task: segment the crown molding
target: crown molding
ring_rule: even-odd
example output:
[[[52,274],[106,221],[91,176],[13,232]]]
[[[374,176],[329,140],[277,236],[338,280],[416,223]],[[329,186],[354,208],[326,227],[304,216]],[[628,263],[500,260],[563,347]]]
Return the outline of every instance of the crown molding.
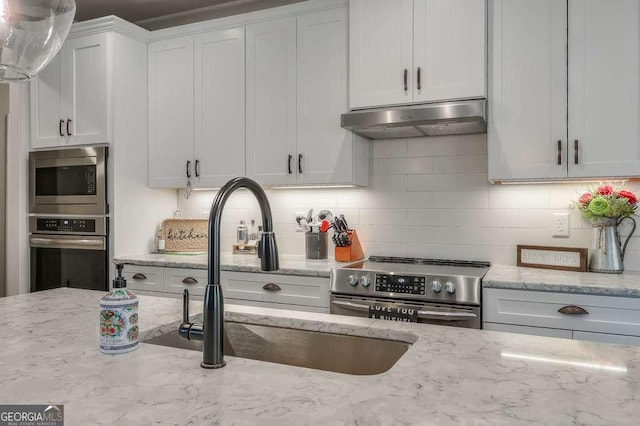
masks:
[[[70,38],[112,31],[119,33],[144,42],[148,41],[150,37],[150,32],[138,26],[113,15],[85,21],[76,23],[74,23],[71,28],[68,37]]]

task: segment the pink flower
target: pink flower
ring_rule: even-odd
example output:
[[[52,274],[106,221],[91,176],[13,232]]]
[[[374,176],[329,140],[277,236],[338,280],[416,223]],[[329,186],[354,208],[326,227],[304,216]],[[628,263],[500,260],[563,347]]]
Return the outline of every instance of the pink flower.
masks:
[[[622,190],[618,193],[618,197],[626,198],[629,203],[629,204],[633,205],[637,203],[639,201],[638,200],[635,194],[631,193],[630,191]]]
[[[579,203],[584,205],[589,203],[593,197],[591,193],[584,193],[579,199]]]
[[[596,194],[601,195],[610,195],[614,193],[614,189],[612,185],[607,184],[599,187],[596,190]]]

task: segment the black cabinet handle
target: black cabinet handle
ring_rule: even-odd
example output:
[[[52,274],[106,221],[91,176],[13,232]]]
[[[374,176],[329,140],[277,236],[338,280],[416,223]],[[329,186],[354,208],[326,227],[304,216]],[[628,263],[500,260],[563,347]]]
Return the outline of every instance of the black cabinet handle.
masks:
[[[562,164],[562,142],[563,141],[559,140],[557,142],[557,164],[560,165]]]
[[[300,154],[298,156],[298,173],[302,174],[302,160],[303,156],[304,155]]]
[[[279,291],[282,289],[276,284],[272,283],[268,283],[263,286],[263,288],[264,290],[269,291]]]
[[[574,142],[574,164],[578,164],[579,162],[579,141],[577,138]]]
[[[189,159],[186,163],[186,174],[187,178],[191,178],[191,172],[190,170],[191,162]]]
[[[199,160],[196,160],[195,163],[195,176],[198,177],[200,176],[199,165],[200,164]]]
[[[187,277],[182,280],[182,282],[185,284],[197,284],[198,282],[195,278],[191,277]]]
[[[68,119],[66,125],[66,131],[68,136],[71,136],[72,135],[69,129],[70,124],[72,120],[70,119]]]
[[[405,67],[403,76],[404,86],[404,90],[405,92],[408,91],[408,71]]]
[[[561,308],[557,311],[560,313],[568,315],[583,315],[588,314],[590,313],[583,308],[578,306],[573,305],[569,305]]]
[[[418,67],[417,70],[417,89],[420,90],[421,90],[421,67]],[[404,89],[407,90],[406,88]],[[406,84],[404,85],[406,86]]]
[[[64,135],[62,128],[63,124],[65,120],[61,119],[60,118],[59,125],[59,133],[62,138]]]
[[[144,274],[140,273],[137,273],[132,276],[133,280],[146,280],[147,278]]]
[[[290,153],[288,156],[288,174],[292,174],[291,162],[293,157]]]

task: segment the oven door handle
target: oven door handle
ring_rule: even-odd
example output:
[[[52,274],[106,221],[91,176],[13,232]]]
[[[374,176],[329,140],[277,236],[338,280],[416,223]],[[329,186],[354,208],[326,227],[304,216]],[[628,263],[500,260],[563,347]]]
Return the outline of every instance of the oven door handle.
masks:
[[[423,319],[434,319],[448,321],[470,320],[478,317],[476,314],[471,312],[444,312],[424,310],[418,310],[417,317]],[[369,305],[359,304],[345,301],[333,300],[332,304],[348,309],[364,312],[369,312]]]
[[[58,248],[64,249],[65,248],[74,248],[98,250],[104,250],[104,239],[57,239],[53,238],[31,237],[30,242],[31,247]]]

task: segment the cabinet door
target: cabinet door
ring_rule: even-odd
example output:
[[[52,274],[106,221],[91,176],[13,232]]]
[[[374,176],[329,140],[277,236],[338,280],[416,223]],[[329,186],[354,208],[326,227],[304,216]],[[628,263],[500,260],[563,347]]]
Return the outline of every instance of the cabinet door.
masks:
[[[486,19],[485,0],[414,0],[414,60],[413,77],[415,82],[413,86],[413,102],[423,102],[453,99],[486,97]]]
[[[246,169],[247,175],[262,184],[294,184],[296,180],[296,46],[296,17],[288,17],[246,26],[246,69],[247,75],[246,92]]]
[[[637,0],[613,0],[604,2],[596,0],[569,0],[569,177],[632,177],[640,175],[640,80],[640,4]]]
[[[229,179],[245,175],[245,65],[244,28],[233,28],[195,36],[195,137],[194,154],[198,167],[194,171],[196,177],[195,185],[207,187],[224,185]]]
[[[111,122],[112,118],[111,103],[111,74],[110,69],[113,61],[109,61],[109,33],[92,35],[69,39],[65,42],[66,60],[63,66],[63,80],[66,84],[64,91],[67,107],[65,130],[69,145],[111,143]]]
[[[344,183],[352,181],[352,134],[340,126],[339,115],[347,110],[347,9],[334,9],[299,16],[297,24],[298,42],[297,69],[298,99],[297,106],[298,142],[297,149],[299,157],[296,161],[296,169],[300,161],[297,179],[298,184],[321,184]]]
[[[566,61],[566,2],[554,0],[491,0],[489,4],[490,34],[488,117],[489,180],[543,179],[562,178],[567,176],[566,149],[567,132]]]
[[[64,53],[64,48],[52,60],[30,83],[31,149],[59,146],[66,144],[64,125],[66,124],[63,109],[62,84],[62,64]]]
[[[409,103],[413,101],[413,43],[412,38],[413,0],[349,0],[349,104],[351,109],[373,106]]]
[[[195,177],[193,159],[194,129],[194,57],[192,36],[151,43],[148,50],[149,72],[149,186],[158,187],[174,188],[187,186],[187,173],[192,174],[192,184]]]

